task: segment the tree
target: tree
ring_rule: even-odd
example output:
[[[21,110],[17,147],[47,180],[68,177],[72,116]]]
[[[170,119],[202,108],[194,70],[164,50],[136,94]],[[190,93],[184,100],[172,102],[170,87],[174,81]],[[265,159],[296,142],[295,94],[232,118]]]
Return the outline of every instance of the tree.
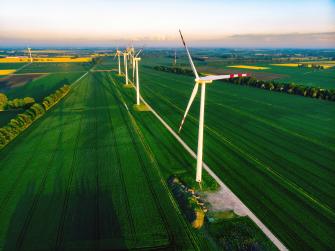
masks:
[[[6,105],[8,100],[7,96],[3,93],[0,93],[0,110],[3,110]]]

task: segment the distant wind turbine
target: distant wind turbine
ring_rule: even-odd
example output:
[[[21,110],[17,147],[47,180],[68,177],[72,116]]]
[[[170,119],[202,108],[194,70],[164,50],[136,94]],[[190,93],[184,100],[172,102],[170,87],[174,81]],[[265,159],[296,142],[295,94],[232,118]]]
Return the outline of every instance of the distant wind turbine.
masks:
[[[191,67],[195,76],[195,85],[180,125],[178,133],[180,132],[185,121],[185,119],[194,100],[198,90],[199,84],[201,85],[200,111],[199,122],[198,140],[197,157],[196,181],[197,182],[201,183],[202,179],[203,154],[203,137],[204,119],[205,97],[205,90],[206,84],[212,83],[215,80],[223,79],[227,79],[239,77],[246,77],[251,75],[245,73],[241,74],[217,75],[212,75],[203,77],[199,77],[199,76],[195,67],[188,49],[185,42],[182,34],[180,30],[179,31],[180,35],[184,46],[186,50]]]
[[[141,59],[142,58],[138,57],[142,50],[142,48],[133,58],[134,65],[133,66],[136,70],[136,105],[140,105],[140,93],[139,76],[139,69],[138,71],[139,62]]]
[[[118,59],[118,74],[121,75],[121,66],[120,57],[122,54],[122,52],[117,48],[114,58],[114,60],[117,55]]]
[[[128,75],[127,60],[128,55],[129,57],[129,52],[127,52],[127,48],[123,53],[124,59],[124,63],[125,77],[126,83],[124,84],[128,85]]]
[[[33,62],[33,60],[31,52],[31,48],[28,47],[28,49],[27,47],[29,55],[30,61],[31,62]]]

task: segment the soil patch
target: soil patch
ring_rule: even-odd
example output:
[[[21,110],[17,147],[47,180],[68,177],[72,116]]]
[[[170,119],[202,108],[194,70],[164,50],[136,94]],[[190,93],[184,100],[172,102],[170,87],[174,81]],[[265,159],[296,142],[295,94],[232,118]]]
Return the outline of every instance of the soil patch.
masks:
[[[0,79],[0,92],[2,92],[6,90],[14,88],[25,85],[28,82],[41,77],[44,76],[48,75],[46,74],[20,74],[18,75],[12,75]]]

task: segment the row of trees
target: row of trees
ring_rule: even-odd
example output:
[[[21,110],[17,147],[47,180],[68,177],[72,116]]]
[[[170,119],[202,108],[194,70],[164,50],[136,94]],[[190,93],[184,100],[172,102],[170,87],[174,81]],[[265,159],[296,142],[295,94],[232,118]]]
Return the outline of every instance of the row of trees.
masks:
[[[34,98],[28,97],[26,97],[21,99],[17,98],[8,101],[5,108],[10,109],[17,109],[22,108],[26,109],[33,105],[35,102]]]
[[[6,145],[27,128],[36,120],[43,115],[49,109],[59,101],[63,97],[69,92],[71,86],[65,85],[59,89],[54,93],[43,99],[43,104],[35,103],[32,105],[22,113],[18,114],[15,118],[11,119],[8,124],[0,128],[0,149]]]
[[[290,94],[298,95],[302,96],[322,99],[326,100],[335,101],[335,89],[325,89],[317,87],[308,86],[291,83],[281,83],[273,81],[265,81],[256,79],[251,77],[245,78],[236,78],[225,80],[223,81],[235,84],[248,86],[260,88],[272,91],[282,92]]]
[[[0,93],[0,111],[8,109],[17,109],[21,108],[26,109],[33,105],[35,102],[34,98],[28,97],[22,98],[16,98],[12,100],[8,100],[7,96],[3,93]]]
[[[11,119],[9,123],[1,128],[0,129],[0,149],[2,148],[11,141],[18,135],[27,128],[38,118],[44,114],[45,112],[44,108],[43,108],[40,104],[36,103],[22,113],[17,115],[15,118]]]
[[[306,68],[321,69],[327,69],[327,67],[323,66],[325,65],[306,63],[302,63],[304,64],[298,64],[298,67],[302,68]]]
[[[192,70],[185,68],[176,67],[160,66],[155,66],[154,69],[160,71],[168,72],[173,73],[185,75],[188,75],[193,76],[194,74]]]
[[[3,111],[4,110],[7,103],[8,99],[6,95],[2,93],[0,93],[0,111]]]
[[[54,93],[48,96],[43,99],[42,104],[45,110],[48,110],[54,105],[70,91],[70,87],[69,85],[65,85],[59,89]]]
[[[281,83],[273,81],[274,80],[268,81],[258,80],[254,78],[250,77],[243,78],[234,78],[226,80],[221,80],[230,83],[260,88],[272,91],[284,92],[285,93],[303,96],[308,97],[317,98],[326,100],[335,101],[335,89],[327,89],[316,87],[301,85],[293,83]],[[193,75],[192,70],[177,67],[159,66],[155,66],[154,69],[156,70],[173,73],[187,75]]]

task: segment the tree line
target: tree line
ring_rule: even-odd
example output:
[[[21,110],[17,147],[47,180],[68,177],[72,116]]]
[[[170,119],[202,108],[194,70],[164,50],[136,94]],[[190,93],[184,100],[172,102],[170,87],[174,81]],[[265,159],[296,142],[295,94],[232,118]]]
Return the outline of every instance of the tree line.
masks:
[[[259,88],[267,90],[280,92],[308,97],[315,98],[323,99],[324,100],[335,101],[335,89],[327,89],[318,87],[308,86],[292,83],[282,83],[271,80],[270,81],[258,80],[252,77],[245,77],[243,78],[234,78],[225,80],[221,80],[229,83],[235,84],[253,87]],[[176,67],[160,66],[155,66],[154,69],[160,71],[192,76],[194,75],[192,70],[183,68]]]
[[[36,103],[32,105],[22,113],[18,114],[15,118],[11,119],[7,124],[0,128],[0,150],[4,147],[23,131],[29,127],[32,123],[45,114],[45,112],[57,103],[68,93],[70,89],[70,85],[65,85],[59,89],[54,93],[44,98],[42,104]]]
[[[20,98],[16,98],[12,100],[8,100],[7,96],[3,93],[0,93],[0,111],[11,109],[19,109],[21,108],[26,109],[33,105],[35,102],[34,98],[30,97]]]

